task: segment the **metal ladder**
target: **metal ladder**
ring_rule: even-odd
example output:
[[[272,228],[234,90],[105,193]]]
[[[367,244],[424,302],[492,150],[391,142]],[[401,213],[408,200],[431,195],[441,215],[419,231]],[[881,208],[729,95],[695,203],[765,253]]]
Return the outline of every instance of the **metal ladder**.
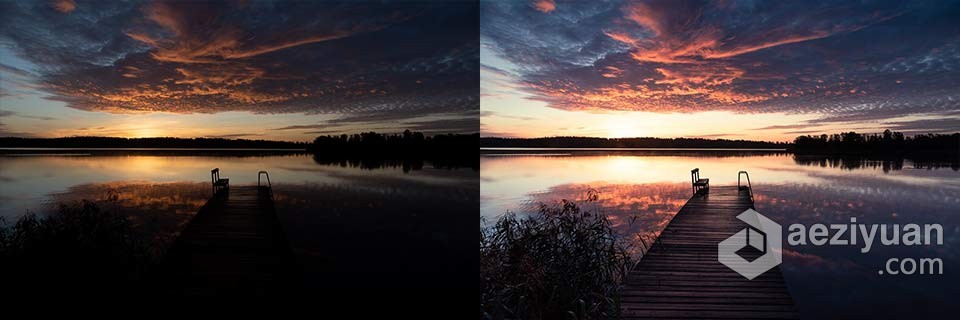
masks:
[[[257,183],[258,190],[262,188],[264,188],[268,191],[270,196],[272,197],[273,193],[272,192],[272,184],[271,184],[269,175],[267,171],[259,171],[258,174],[258,185]],[[261,176],[265,176],[266,178],[267,185],[261,186]]]
[[[752,190],[752,186],[751,184],[749,175],[747,171],[739,171],[738,176],[738,190],[744,190],[744,189],[748,190],[750,198],[751,203],[754,202],[754,198]],[[745,176],[744,175],[746,176],[747,185],[743,186],[741,184],[741,176]]]

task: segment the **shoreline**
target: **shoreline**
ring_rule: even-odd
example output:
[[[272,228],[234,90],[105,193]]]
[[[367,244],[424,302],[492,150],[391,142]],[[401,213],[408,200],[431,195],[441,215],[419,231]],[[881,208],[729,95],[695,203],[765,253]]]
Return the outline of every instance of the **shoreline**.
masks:
[[[11,148],[7,147],[0,147],[0,152],[9,151],[58,151],[62,150],[81,151],[305,151],[308,149],[272,148],[105,148],[83,147],[15,147]]]
[[[565,148],[561,147],[557,148],[543,147],[480,147],[480,152],[487,151],[752,151],[775,152],[787,152],[789,149],[781,148]]]

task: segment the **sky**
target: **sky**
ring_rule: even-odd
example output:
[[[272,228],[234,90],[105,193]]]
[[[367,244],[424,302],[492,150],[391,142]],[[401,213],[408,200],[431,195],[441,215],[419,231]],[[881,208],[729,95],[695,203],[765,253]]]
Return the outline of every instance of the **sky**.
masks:
[[[956,1],[634,1],[480,1],[480,74],[481,136],[492,137],[594,136],[599,137],[692,137],[789,141],[799,135],[846,131],[879,132],[887,128],[908,134],[960,132],[960,2]]]
[[[308,141],[319,135],[366,132],[398,132],[408,129],[429,134],[479,132],[479,37],[478,4],[469,2],[331,1],[104,1],[58,0],[54,1],[0,1],[0,136],[47,137],[73,136],[170,137],[214,137]]]

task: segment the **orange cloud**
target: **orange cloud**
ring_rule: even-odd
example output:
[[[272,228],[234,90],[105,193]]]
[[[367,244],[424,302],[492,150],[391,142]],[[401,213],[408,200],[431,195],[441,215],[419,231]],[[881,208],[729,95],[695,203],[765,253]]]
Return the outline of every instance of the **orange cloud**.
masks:
[[[206,17],[199,18],[190,16],[189,8],[175,7],[165,2],[155,2],[143,8],[146,18],[150,21],[170,32],[173,36],[169,38],[155,38],[141,32],[125,32],[131,38],[156,48],[151,54],[154,59],[167,62],[190,63],[205,63],[210,64],[221,63],[225,60],[247,58],[302,45],[340,39],[361,33],[376,31],[385,27],[391,22],[407,20],[410,16],[400,15],[393,16],[392,21],[376,24],[348,27],[339,27],[333,30],[306,32],[298,32],[304,34],[281,34],[262,43],[255,43],[260,40],[249,36],[242,30],[227,24],[217,23],[215,19]],[[198,26],[204,29],[190,30],[199,19],[205,21]]]
[[[216,68],[195,68],[192,70],[185,68],[176,68],[175,70],[185,77],[184,79],[175,81],[176,84],[221,84],[233,86],[249,84],[267,73],[263,70],[258,68],[246,66],[219,66]]]
[[[786,92],[752,93],[737,91],[736,84],[739,79],[758,79],[764,76],[748,75],[748,71],[726,59],[779,46],[824,38],[840,32],[858,30],[857,26],[839,26],[826,30],[814,30],[799,34],[784,28],[771,29],[760,36],[736,36],[703,18],[700,10],[678,2],[647,3],[632,2],[621,8],[626,26],[602,32],[611,39],[629,46],[629,57],[656,73],[638,82],[607,85],[596,89],[585,90],[569,83],[557,88],[555,82],[533,85],[536,92],[546,92],[547,100],[557,107],[568,109],[601,109],[663,111],[668,112],[679,108],[690,109],[692,104],[701,109],[723,106],[728,108],[735,104],[764,101],[776,97],[789,96]],[[622,71],[613,72],[599,67],[597,71],[605,79],[617,79]],[[641,32],[631,30],[630,24],[641,27]]]
[[[735,80],[742,77],[746,72],[739,68],[731,66],[717,65],[699,65],[692,67],[666,69],[668,68],[655,68],[664,78],[654,82],[657,84],[702,84],[712,86],[729,85]]]
[[[564,81],[546,81],[530,84],[530,90],[539,94],[554,107],[569,110],[609,110],[671,112],[681,109],[688,110],[707,111],[720,106],[730,109],[747,110],[738,104],[764,101],[773,98],[777,93],[754,94],[737,91],[729,85],[743,75],[744,71],[736,68],[723,66],[698,65],[690,68],[668,70],[661,68],[655,69],[663,75],[658,79],[651,79],[641,84],[623,82],[609,85],[594,89],[585,89],[572,82]],[[600,74],[606,79],[618,79],[620,74],[608,72],[609,69]]]
[[[638,41],[630,36],[628,34],[614,31],[605,31],[604,33],[609,37],[615,40],[629,45],[635,47],[639,46]]]
[[[556,4],[554,0],[536,0],[533,4],[534,8],[539,11],[544,13],[548,13],[554,11],[556,8]]]
[[[296,40],[258,46],[252,49],[246,50],[235,50],[224,52],[223,57],[232,59],[241,58],[245,58],[267,53],[288,48],[306,44],[328,41],[347,37],[356,33],[357,32],[340,31],[336,31],[332,34],[328,35],[317,36]],[[369,32],[374,30],[365,30]]]
[[[51,3],[54,9],[62,13],[70,13],[76,9],[76,4],[74,0],[58,0]]]
[[[646,28],[653,32],[655,36],[660,36],[664,35],[666,27],[664,24],[663,12],[656,10],[657,8],[641,2],[635,2],[623,8],[626,19]]]
[[[727,58],[769,48],[789,44],[819,39],[827,37],[833,34],[825,31],[815,31],[810,35],[797,35],[762,43],[745,45],[724,51],[705,52],[703,55],[704,58],[712,59]]]
[[[600,74],[606,78],[618,78],[623,72],[623,70],[619,68],[612,66],[607,66],[603,68],[605,73]]]
[[[131,38],[138,41],[149,45],[154,47],[158,46],[157,42],[153,39],[147,35],[133,32],[127,32],[126,35]]]
[[[761,36],[748,39],[739,39],[722,31],[719,27],[703,23],[700,11],[679,5],[673,7],[666,5],[656,6],[641,2],[633,2],[623,7],[624,18],[652,32],[652,37],[641,40],[631,37],[627,32],[611,31],[604,32],[613,39],[633,46],[632,56],[639,61],[666,63],[694,63],[707,59],[721,59],[783,45],[824,38],[839,32],[854,30],[860,27],[844,28],[835,28],[831,31],[815,30],[807,34],[798,35],[782,30],[773,30]]]
[[[165,2],[156,1],[143,9],[148,19],[172,32],[177,36],[181,36],[185,34],[188,27],[186,22],[187,20],[186,16],[172,6]]]

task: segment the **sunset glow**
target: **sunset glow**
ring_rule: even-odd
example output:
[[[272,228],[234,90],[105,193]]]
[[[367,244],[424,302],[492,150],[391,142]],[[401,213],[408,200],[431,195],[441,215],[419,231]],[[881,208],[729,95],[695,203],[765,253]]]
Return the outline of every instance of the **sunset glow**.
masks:
[[[477,91],[478,53],[476,4],[464,3],[430,4],[398,3],[370,6],[360,2],[243,2],[142,0],[138,1],[0,1],[0,136],[45,137],[84,135],[131,137],[153,136],[307,140],[323,134],[356,133],[362,131],[398,132],[407,129],[429,133],[477,133]],[[409,41],[411,35],[417,35],[417,41]]]
[[[481,131],[483,136],[521,137],[566,136],[624,137],[628,136],[693,137],[787,141],[804,134],[834,133],[844,130],[876,132],[886,128],[911,133],[960,131],[960,115],[954,110],[960,76],[954,69],[960,59],[960,32],[949,11],[929,3],[864,3],[853,5],[843,3],[775,2],[762,4],[750,2],[631,1],[550,3],[548,11],[541,0],[530,3],[489,1],[481,3]]]

